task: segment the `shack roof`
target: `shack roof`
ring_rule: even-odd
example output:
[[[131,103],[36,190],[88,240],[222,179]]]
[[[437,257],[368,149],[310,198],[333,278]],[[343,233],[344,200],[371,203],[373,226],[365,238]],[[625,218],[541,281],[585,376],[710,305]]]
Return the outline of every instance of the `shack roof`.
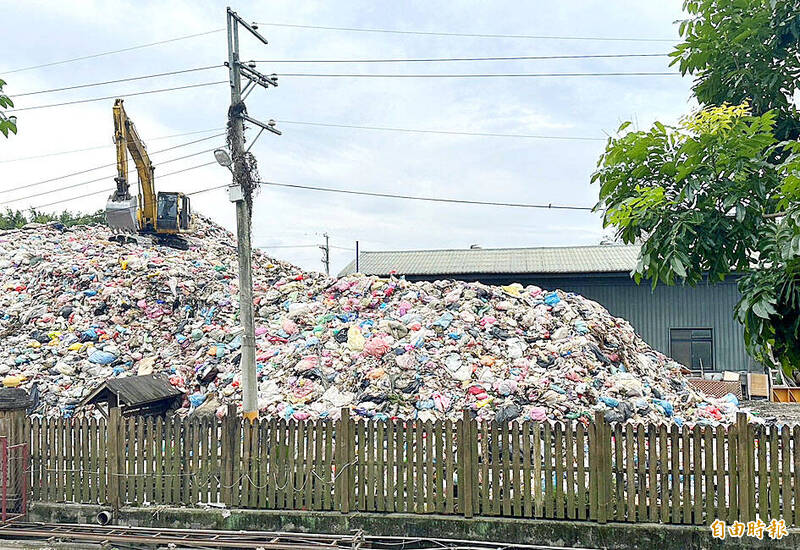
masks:
[[[640,247],[635,245],[598,245],[587,246],[521,248],[416,250],[406,251],[364,251],[359,254],[359,271],[364,274],[385,276],[394,273],[398,275],[510,274],[613,273],[632,271],[636,265]],[[351,262],[341,271],[340,276],[349,275],[355,271],[355,262]]]
[[[175,398],[183,393],[165,378],[154,375],[143,375],[127,377],[115,378],[105,381],[96,388],[81,402],[81,406],[93,403],[106,402],[112,394],[118,398],[119,404],[123,406],[136,406]]]

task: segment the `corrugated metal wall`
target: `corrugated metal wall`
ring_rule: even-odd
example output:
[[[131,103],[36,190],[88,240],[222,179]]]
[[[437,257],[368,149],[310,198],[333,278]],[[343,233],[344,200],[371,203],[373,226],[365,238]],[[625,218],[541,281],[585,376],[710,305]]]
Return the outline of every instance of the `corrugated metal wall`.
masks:
[[[637,286],[627,274],[588,274],[584,276],[479,275],[447,276],[463,280],[479,280],[488,284],[507,284],[511,282],[518,282],[524,285],[533,284],[549,289],[559,289],[580,294],[600,303],[614,315],[627,319],[648,344],[665,354],[669,354],[669,328],[711,328],[713,332],[715,370],[762,370],[759,366],[749,358],[745,350],[742,327],[734,317],[734,307],[740,297],[733,279],[717,285],[702,284],[695,287],[674,286],[670,287],[659,285],[654,292],[646,281]]]

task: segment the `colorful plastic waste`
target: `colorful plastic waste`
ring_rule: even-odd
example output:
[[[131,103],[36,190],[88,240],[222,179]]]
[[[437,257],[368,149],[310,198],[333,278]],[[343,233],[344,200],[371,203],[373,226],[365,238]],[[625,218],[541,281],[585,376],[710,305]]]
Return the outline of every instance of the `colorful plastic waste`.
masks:
[[[501,287],[453,281],[420,282],[355,275],[336,280],[275,260],[258,251],[253,253],[258,402],[262,415],[287,419],[338,418],[342,406],[365,418],[459,419],[465,409],[480,420],[500,421],[591,419],[598,410],[614,422],[730,423],[739,407],[735,398],[712,399],[693,388],[681,375],[679,365],[643,342],[627,322],[611,315],[601,305],[576,294],[516,284]],[[41,401],[36,413],[56,416],[93,414],[75,406],[98,384],[112,377],[165,373],[187,396],[177,414],[224,414],[226,403],[241,403],[241,341],[235,237],[201,216],[188,250],[182,251],[150,243],[118,244],[105,226],[65,228],[52,226],[0,232],[0,373],[6,386],[39,387]]]

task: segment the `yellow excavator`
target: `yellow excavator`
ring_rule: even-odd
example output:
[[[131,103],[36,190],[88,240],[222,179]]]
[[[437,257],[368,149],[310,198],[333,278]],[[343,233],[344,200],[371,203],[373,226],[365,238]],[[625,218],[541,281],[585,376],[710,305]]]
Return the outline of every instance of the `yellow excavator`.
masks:
[[[116,233],[149,235],[158,243],[182,249],[188,248],[188,241],[180,235],[189,233],[193,225],[190,200],[185,194],[177,192],[156,192],[154,185],[154,169],[144,144],[141,140],[132,121],[128,117],[123,106],[123,99],[115,99],[113,110],[115,131],[114,140],[116,147],[118,175],[115,179],[117,187],[108,200],[106,210],[106,219],[109,226]],[[132,155],[138,174],[139,196],[131,195],[128,177],[128,151]],[[119,236],[117,240],[124,241],[125,236]]]

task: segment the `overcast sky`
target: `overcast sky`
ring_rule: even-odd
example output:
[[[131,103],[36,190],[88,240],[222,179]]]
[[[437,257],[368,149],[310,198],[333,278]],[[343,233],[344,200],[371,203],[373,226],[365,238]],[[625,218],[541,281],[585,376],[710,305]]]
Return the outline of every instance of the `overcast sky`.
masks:
[[[607,137],[626,119],[643,128],[657,120],[672,122],[689,110],[690,80],[675,76],[625,76],[554,78],[320,78],[283,76],[278,88],[255,90],[246,101],[250,115],[261,120],[276,119],[283,136],[263,135],[254,147],[262,179],[286,183],[477,200],[593,206],[598,189],[588,182]],[[605,41],[433,36],[291,28],[261,24],[268,47],[242,34],[242,59],[270,60],[459,57],[667,53],[678,36],[675,20],[681,18],[680,1],[598,0],[574,2],[462,1],[375,2],[371,1],[301,2],[294,1],[241,2],[233,6],[246,20],[270,23],[462,33],[661,39],[665,41]],[[333,273],[352,259],[357,238],[363,250],[498,247],[595,244],[604,236],[598,214],[427,203],[274,188],[263,188],[255,204],[253,242],[260,246],[307,246],[303,248],[274,248],[268,252],[309,269],[321,270],[319,244],[325,231],[331,235]],[[14,94],[223,63],[228,53],[224,31],[123,53],[24,71],[13,70],[225,27],[225,2],[12,1],[0,0],[0,78],[7,80],[6,93]],[[17,208],[37,206],[113,187],[113,166],[9,193],[1,191],[114,162],[112,98],[104,101],[18,112],[19,135],[0,140],[0,205]],[[151,153],[215,133],[156,139],[168,135],[225,127],[230,88],[221,84],[127,98],[126,109]],[[262,73],[513,73],[670,71],[667,57],[639,58],[368,64],[258,63]],[[157,189],[190,192],[228,182],[228,170],[215,165],[160,179],[159,175],[213,161],[210,151],[160,166],[160,162],[223,145],[222,137],[154,155]],[[15,105],[20,108],[228,79],[225,68],[18,98]],[[568,140],[416,134],[298,125],[288,121],[590,138],[601,140]],[[193,196],[194,209],[234,230],[234,208],[223,189]],[[108,193],[104,192],[44,208],[93,211],[104,207]],[[102,149],[15,162],[8,160],[97,146]],[[10,200],[67,186],[72,188],[14,202]]]

